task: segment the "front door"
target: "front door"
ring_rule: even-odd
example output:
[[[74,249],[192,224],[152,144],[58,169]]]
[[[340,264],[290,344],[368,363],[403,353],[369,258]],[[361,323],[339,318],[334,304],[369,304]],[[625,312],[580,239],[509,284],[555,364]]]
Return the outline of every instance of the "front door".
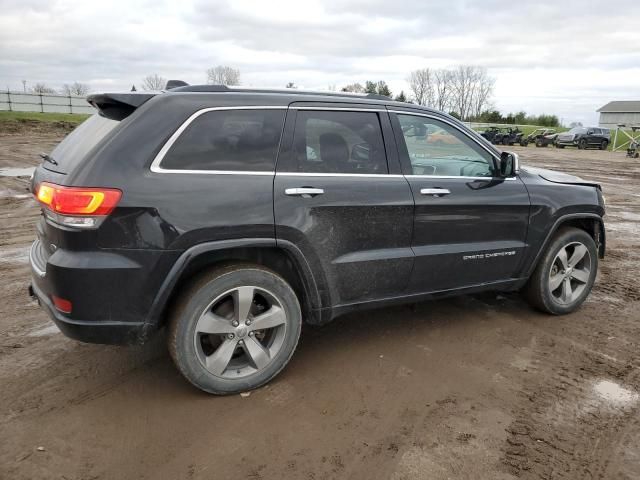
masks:
[[[502,178],[496,175],[497,158],[470,133],[443,117],[397,112],[392,115],[392,122],[399,147],[399,153],[404,172],[413,192],[416,207],[412,245],[416,258],[408,290],[413,293],[433,292],[498,282],[512,278],[517,275],[525,246],[530,205],[528,193],[522,181],[518,177]]]
[[[324,307],[357,303],[401,294],[406,288],[413,263],[411,244],[414,204],[409,185],[401,173],[388,114],[384,109],[372,110],[370,105],[359,108],[351,104],[315,106],[308,104],[290,106],[274,184],[274,208],[277,241],[293,243],[304,255],[310,266],[320,290]]]

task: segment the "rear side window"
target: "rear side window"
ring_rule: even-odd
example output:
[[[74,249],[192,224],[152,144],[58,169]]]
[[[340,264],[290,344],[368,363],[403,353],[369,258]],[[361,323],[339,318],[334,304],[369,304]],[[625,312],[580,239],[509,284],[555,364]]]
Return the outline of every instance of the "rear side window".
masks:
[[[207,112],[199,116],[186,128],[167,152],[160,165],[162,169],[177,170],[253,171],[268,172],[274,170],[276,156],[284,121],[285,110],[221,110]]]
[[[45,168],[64,173],[68,173],[84,159],[90,151],[114,129],[120,122],[102,117],[98,114],[94,114],[80,125],[71,133],[51,152],[50,156],[58,165],[48,162],[44,163]]]
[[[302,110],[297,113],[294,137],[295,163],[298,172],[319,173],[386,174],[388,170],[381,128],[378,116],[375,112],[323,111],[306,111]]]

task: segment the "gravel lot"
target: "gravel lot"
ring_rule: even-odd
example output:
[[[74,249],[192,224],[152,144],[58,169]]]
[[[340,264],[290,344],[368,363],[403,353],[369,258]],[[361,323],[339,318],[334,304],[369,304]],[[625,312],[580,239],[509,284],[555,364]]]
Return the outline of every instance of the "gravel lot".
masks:
[[[275,381],[245,397],[210,397],[195,390],[178,375],[165,351],[162,337],[146,346],[127,348],[80,344],[63,336],[25,293],[29,280],[27,256],[39,210],[25,190],[26,178],[0,177],[0,408],[0,479],[229,479],[233,478],[360,479],[552,479],[640,478],[640,359],[638,345],[640,338],[640,164],[621,153],[514,147],[525,164],[567,171],[602,183],[607,200],[608,249],[593,294],[580,311],[565,317],[552,317],[532,311],[516,294],[471,296],[350,315],[322,328],[305,328],[299,349],[288,367]],[[31,128],[0,134],[0,168],[31,166],[60,139],[63,131]]]

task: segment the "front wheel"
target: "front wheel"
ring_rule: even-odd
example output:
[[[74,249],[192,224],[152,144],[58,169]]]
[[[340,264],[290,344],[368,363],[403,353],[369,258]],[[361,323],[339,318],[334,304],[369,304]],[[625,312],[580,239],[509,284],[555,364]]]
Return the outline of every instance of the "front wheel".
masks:
[[[600,150],[607,150],[608,145],[608,141],[606,140],[601,141]]]
[[[579,149],[586,150],[587,148],[587,142],[584,138],[579,141],[578,146]]]
[[[589,294],[595,281],[598,265],[597,249],[594,241],[590,235],[583,230],[571,227],[562,229],[556,234],[544,253],[525,288],[526,297],[533,306],[547,313],[558,315],[570,313],[579,308]]]
[[[300,306],[294,291],[283,278],[271,271],[258,266],[246,265],[233,265],[204,273],[195,279],[179,297],[170,315],[168,347],[175,364],[184,377],[199,389],[215,394],[232,394],[257,388],[275,377],[287,364],[297,345],[300,334],[302,319]]]

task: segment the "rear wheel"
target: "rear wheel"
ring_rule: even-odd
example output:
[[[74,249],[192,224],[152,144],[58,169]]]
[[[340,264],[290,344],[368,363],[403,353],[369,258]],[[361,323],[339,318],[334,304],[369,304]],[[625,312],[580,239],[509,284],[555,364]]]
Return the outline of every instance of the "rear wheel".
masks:
[[[591,291],[596,276],[598,264],[597,249],[594,241],[589,234],[582,230],[574,228],[565,228],[558,232],[544,253],[525,288],[525,293],[530,303],[537,308],[545,312],[557,315],[570,313],[578,309]]]
[[[259,266],[237,265],[211,271],[201,275],[184,291],[177,301],[170,318],[168,341],[169,352],[180,372],[195,386],[207,392],[217,394],[232,394],[257,388],[270,380],[286,366],[296,347],[300,333],[302,320],[300,306],[293,290],[280,276]]]
[[[608,146],[608,141],[606,140],[601,141],[600,150],[606,150]]]

